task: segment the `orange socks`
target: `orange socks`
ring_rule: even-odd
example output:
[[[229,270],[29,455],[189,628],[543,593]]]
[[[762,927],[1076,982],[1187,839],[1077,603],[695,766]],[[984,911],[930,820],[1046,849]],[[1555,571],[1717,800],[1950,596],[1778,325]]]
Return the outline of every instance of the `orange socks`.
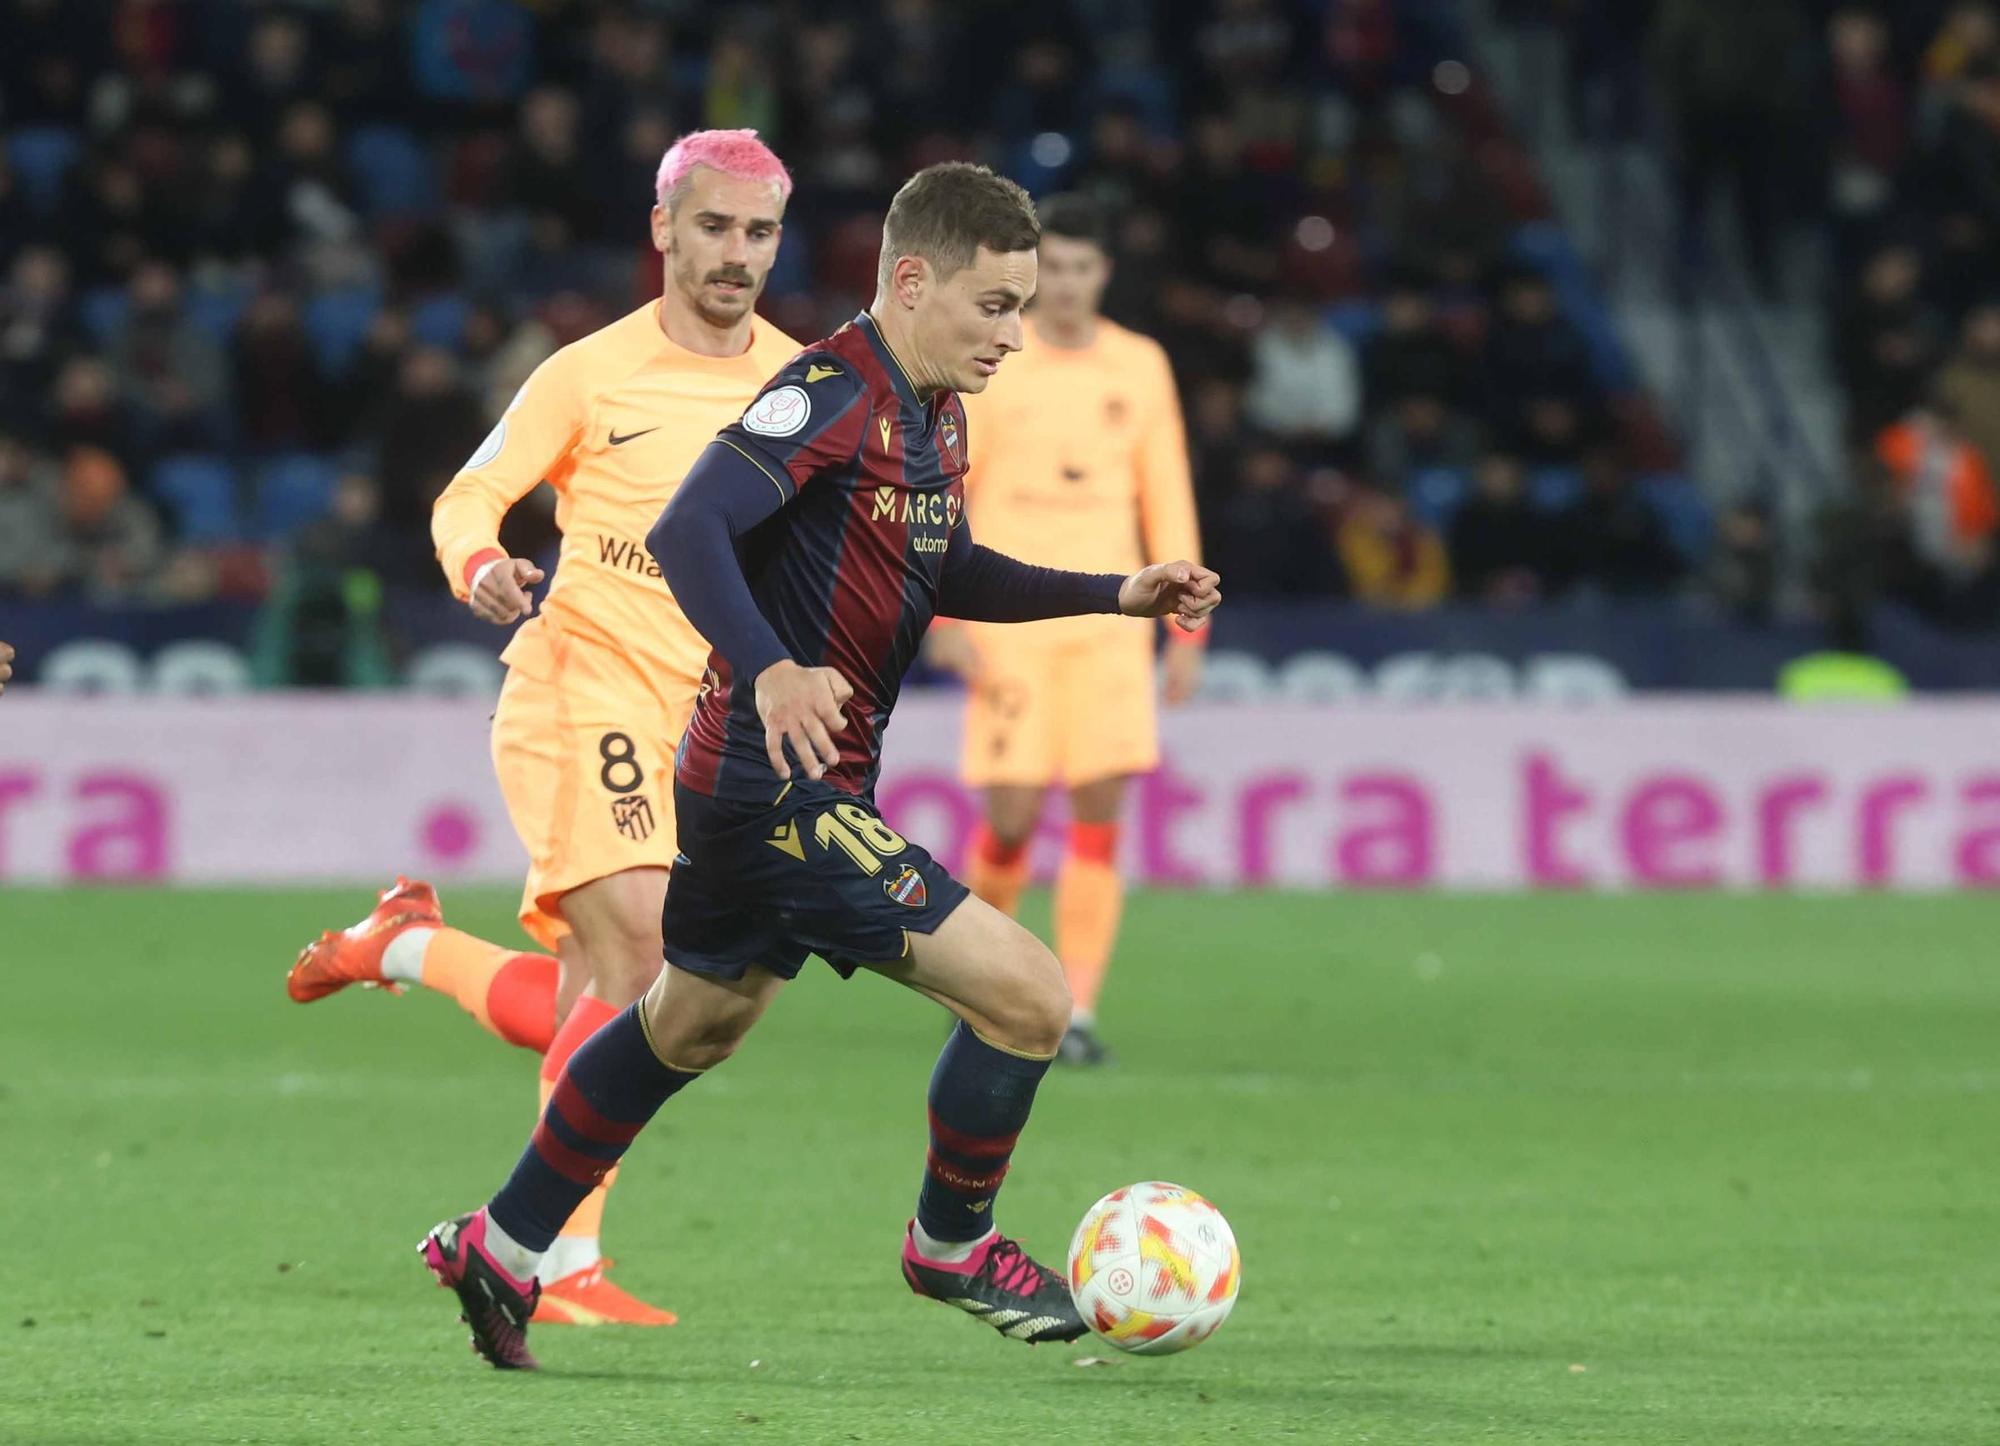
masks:
[[[544,1056],[540,1074],[540,1106],[545,1109],[559,1076],[573,1053],[595,1032],[622,1011],[600,999],[586,994],[577,1000]],[[607,1195],[619,1172],[614,1167],[576,1208],[562,1228],[552,1254],[561,1257],[560,1274],[567,1274],[595,1263]],[[575,1243],[566,1247],[565,1242],[587,1243],[580,1252]]]
[[[980,823],[972,844],[968,883],[975,894],[998,910],[1011,916],[1016,913],[1018,900],[1027,876],[1028,863],[1026,843],[1010,846],[1001,842],[988,825]]]
[[[1115,823],[1070,823],[1068,847],[1056,881],[1054,901],[1054,944],[1072,992],[1074,1017],[1085,1021],[1092,1020],[1113,947],[1122,909],[1122,881],[1114,865],[1119,826]]]
[[[424,944],[420,979],[425,987],[450,995],[485,1028],[509,1043],[540,1052],[548,1051],[555,1036],[555,1007],[559,968],[557,959],[548,955],[515,952],[449,927],[438,928]]]

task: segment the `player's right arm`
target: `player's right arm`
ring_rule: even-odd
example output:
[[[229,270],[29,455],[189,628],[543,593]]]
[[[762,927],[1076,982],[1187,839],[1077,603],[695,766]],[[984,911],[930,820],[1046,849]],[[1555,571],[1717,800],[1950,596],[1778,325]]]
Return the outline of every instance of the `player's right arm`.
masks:
[[[508,557],[497,537],[505,513],[553,470],[582,434],[588,410],[575,353],[567,348],[546,359],[530,377],[483,442],[434,503],[432,533],[438,558],[454,594],[484,620],[504,625],[527,615],[533,605],[526,588],[542,580],[543,573],[528,559]]]
[[[721,653],[735,676],[752,680],[769,758],[778,777],[790,778],[787,743],[810,779],[818,779],[840,759],[832,734],[844,723],[842,707],[852,695],[852,685],[832,668],[803,666],[793,658],[757,605],[743,567],[739,546],[750,531],[781,509],[818,470],[847,464],[858,452],[868,409],[865,388],[850,371],[823,354],[807,352],[775,376],[738,422],[725,429],[700,456],[648,536],[647,544],[669,588],[696,629]]]

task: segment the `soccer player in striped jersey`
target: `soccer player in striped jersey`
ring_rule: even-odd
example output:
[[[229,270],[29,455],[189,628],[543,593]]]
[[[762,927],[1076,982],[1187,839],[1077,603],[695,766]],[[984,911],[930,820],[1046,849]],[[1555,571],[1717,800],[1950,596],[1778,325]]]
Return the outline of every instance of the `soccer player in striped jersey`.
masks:
[[[489,1031],[540,1054],[543,1101],[575,1047],[645,992],[661,969],[659,915],[676,846],[670,782],[673,755],[693,706],[709,650],[660,577],[644,539],[691,464],[799,345],[753,313],[776,254],[791,177],[753,131],[702,131],[683,137],[663,157],[651,229],[664,263],[663,297],[559,351],[541,365],[435,505],[432,530],[447,581],[478,618],[501,626],[523,621],[501,657],[509,669],[493,721],[492,756],[510,816],[531,860],[518,917],[543,952],[521,952],[446,926],[431,886],[399,878],[360,924],[326,933],[303,950],[287,981],[292,999],[310,1003],[346,986],[418,983],[452,996]],[[675,1319],[606,1279],[599,1242],[608,1174],[571,1214],[541,1265],[545,1288],[536,1320],[550,1323],[664,1325]],[[537,614],[529,592],[543,575],[530,559],[508,557],[497,541],[503,515],[543,479],[556,490],[562,539],[558,571]]]
[[[667,967],[643,999],[603,1027],[571,1058],[513,1175],[481,1210],[439,1224],[420,1245],[429,1269],[457,1294],[480,1355],[499,1368],[533,1367],[525,1333],[536,1299],[535,1270],[564,1218],[668,1099],[729,1056],[811,952],[846,976],[864,967],[933,998],[959,1018],[930,1079],[930,1148],[901,1260],[910,1289],[967,1311],[1015,1340],[1069,1340],[1085,1332],[1063,1281],[993,1226],[993,1205],[1035,1094],[1071,1018],[1061,965],[1030,932],[982,901],[883,821],[872,802],[883,736],[905,670],[935,614],[998,622],[1092,613],[1173,618],[1195,630],[1221,599],[1216,574],[1183,560],[1120,576],[1031,567],[973,544],[962,506],[968,437],[957,391],[978,391],[1022,342],[1021,310],[1036,286],[1038,225],[1025,192],[982,167],[949,162],[918,173],[899,191],[886,217],[877,295],[867,312],[790,362],[705,453],[648,540],[670,585],[715,651],[675,769],[679,847],[662,921]]]

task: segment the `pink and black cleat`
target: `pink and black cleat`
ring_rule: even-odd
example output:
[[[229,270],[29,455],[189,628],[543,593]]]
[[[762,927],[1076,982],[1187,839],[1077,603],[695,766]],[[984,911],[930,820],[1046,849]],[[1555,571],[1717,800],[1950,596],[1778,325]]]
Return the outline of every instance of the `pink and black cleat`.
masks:
[[[459,1318],[471,1328],[471,1349],[495,1368],[504,1370],[537,1369],[539,1364],[526,1346],[526,1330],[540,1295],[539,1282],[518,1280],[502,1268],[485,1248],[486,1214],[483,1210],[440,1223],[427,1234],[417,1249],[440,1286],[453,1290],[463,1309]]]
[[[999,1331],[1003,1336],[1032,1343],[1076,1340],[1089,1329],[1076,1309],[1064,1277],[1037,1264],[1016,1241],[995,1233],[987,1237],[964,1262],[936,1262],[918,1253],[912,1233],[907,1231],[901,1260],[903,1273],[913,1292],[957,1307]]]

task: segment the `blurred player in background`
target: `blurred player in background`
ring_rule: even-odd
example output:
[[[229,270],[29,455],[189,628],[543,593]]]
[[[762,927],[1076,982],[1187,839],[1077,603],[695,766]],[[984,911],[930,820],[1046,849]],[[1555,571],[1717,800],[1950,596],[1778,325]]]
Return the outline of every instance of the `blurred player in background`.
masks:
[[[438,1224],[421,1245],[427,1266],[457,1294],[477,1351],[497,1368],[533,1368],[526,1342],[539,1261],[568,1213],[670,1098],[730,1055],[811,951],[845,975],[867,967],[948,1007],[960,1018],[936,1063],[929,1090],[930,1150],[901,1265],[911,1290],[962,1309],[1017,1341],[1072,1340],[1086,1331],[1066,1284],[993,1227],[993,1203],[1068,1015],[1068,992],[1050,951],[882,822],[873,802],[883,733],[925,627],[936,613],[1000,622],[1091,613],[1169,616],[1195,629],[1221,600],[1216,577],[1186,560],[1113,575],[1028,566],[973,542],[961,505],[967,437],[957,391],[979,391],[1022,341],[1020,310],[1035,288],[1037,225],[1027,193],[982,167],[950,162],[920,172],[897,193],[884,224],[877,294],[867,313],[796,357],[703,455],[648,541],[679,598],[716,649],[675,769],[680,844],[662,922],[668,966],[643,1000],[608,1023],[573,1056],[512,1175],[485,1208]]]
[[[510,816],[532,860],[519,912],[523,929],[550,954],[521,953],[445,926],[432,888],[399,878],[364,921],[308,945],[287,980],[292,998],[308,1003],[350,984],[422,984],[450,995],[500,1038],[541,1052],[543,1101],[575,1047],[647,990],[661,968],[660,914],[676,846],[671,764],[698,690],[709,651],[663,583],[644,540],[680,481],[720,428],[738,416],[799,345],[753,314],[776,254],[791,177],[753,131],[705,131],[680,139],[660,165],[651,231],[666,272],[662,299],[559,351],[540,366],[434,507],[433,538],[451,588],[481,619],[502,626],[527,618],[501,656],[509,669],[492,726],[493,759]],[[609,1175],[572,1215],[543,1263],[542,1322],[668,1324],[674,1320],[604,1279],[598,1239]],[[496,539],[505,512],[544,479],[558,492],[559,571],[537,616],[528,590],[544,578],[532,561],[507,556]]]
[[[967,481],[967,506],[987,544],[1025,560],[1061,568],[1132,571],[1145,556],[1198,559],[1196,510],[1175,383],[1163,348],[1098,314],[1111,271],[1106,218],[1094,200],[1061,194],[1041,203],[1040,287],[1027,322],[1026,347],[985,392],[966,401],[975,460]],[[1123,886],[1114,861],[1127,779],[1158,766],[1153,641],[1147,625],[1134,619],[1094,615],[1014,627],[940,622],[929,635],[927,657],[966,679],[968,694],[962,768],[966,784],[986,789],[986,817],[972,849],[969,882],[979,896],[1011,916],[1026,878],[1028,850],[1049,785],[1061,783],[1069,794],[1068,840],[1055,888],[1053,944],[1070,984],[1075,1013],[1059,1055],[1066,1063],[1102,1064],[1109,1056],[1097,1033],[1096,1007],[1119,927]],[[1204,633],[1165,628],[1164,695],[1170,705],[1192,698],[1199,684]]]

